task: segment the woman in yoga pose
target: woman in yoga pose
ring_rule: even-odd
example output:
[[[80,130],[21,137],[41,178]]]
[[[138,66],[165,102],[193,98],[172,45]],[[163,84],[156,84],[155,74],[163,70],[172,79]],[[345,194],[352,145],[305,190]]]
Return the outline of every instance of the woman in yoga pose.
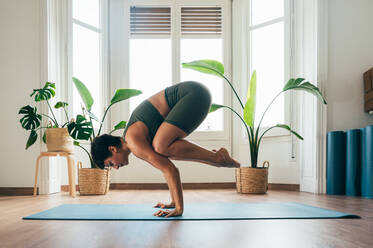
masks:
[[[172,200],[170,204],[157,203],[154,207],[167,208],[176,208],[172,211],[166,210],[160,210],[152,215],[163,217],[178,216],[183,214],[183,196],[179,170],[170,160],[175,160],[196,161],[218,167],[229,167],[233,168],[240,167],[240,163],[233,159],[225,148],[210,151],[203,148],[184,139],[199,126],[208,114],[211,104],[211,95],[208,89],[202,83],[191,81],[186,81],[168,87],[145,100],[137,106],[131,115],[125,129],[122,137],[114,136],[106,134],[96,137],[93,141],[91,147],[91,152],[94,162],[101,168],[113,167],[117,169],[128,164],[128,157],[131,152],[137,157],[146,161],[155,167],[161,170],[168,184]]]

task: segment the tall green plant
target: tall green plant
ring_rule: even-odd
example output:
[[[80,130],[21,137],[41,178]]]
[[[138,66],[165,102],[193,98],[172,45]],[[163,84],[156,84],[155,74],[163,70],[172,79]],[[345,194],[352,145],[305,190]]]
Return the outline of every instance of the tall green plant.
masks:
[[[82,108],[82,114],[78,114],[75,120],[67,125],[69,132],[72,137],[77,140],[90,140],[91,143],[94,138],[100,135],[102,130],[103,124],[107,114],[110,108],[115,104],[128,99],[135,96],[142,94],[141,90],[131,89],[118,89],[115,93],[110,102],[108,106],[104,111],[104,114],[101,120],[91,111],[94,103],[94,99],[85,84],[75,77],[72,78],[74,84],[80,95],[84,105]],[[73,143],[84,150],[88,156],[90,160],[92,168],[99,168],[94,162],[92,158],[90,153],[77,141]],[[127,121],[121,121],[114,126],[113,130],[110,131],[110,134],[115,131],[126,128]],[[99,128],[97,134],[95,132],[92,121],[94,120],[99,123]]]
[[[249,86],[245,106],[242,102],[231,82],[224,76],[224,65],[218,61],[212,60],[198,60],[187,63],[182,63],[183,68],[186,68],[198,71],[204,73],[214,75],[224,79],[229,84],[235,95],[243,111],[243,117],[233,109],[228,106],[216,104],[212,104],[209,113],[213,112],[221,108],[227,108],[237,115],[244,125],[248,135],[251,159],[251,167],[256,168],[257,166],[260,143],[264,135],[273,128],[282,128],[287,130],[303,141],[303,137],[293,130],[286,124],[278,124],[268,128],[259,136],[260,127],[264,116],[271,105],[280,94],[289,90],[300,90],[305,91],[314,95],[324,104],[327,104],[319,89],[315,86],[303,78],[292,78],[286,83],[281,92],[278,93],[269,104],[262,115],[257,127],[254,126],[255,120],[256,98],[256,70],[252,74]]]
[[[35,143],[38,137],[37,131],[41,129],[50,128],[54,128],[65,127],[69,123],[69,119],[66,108],[69,105],[65,102],[58,101],[54,106],[55,109],[63,108],[66,118],[66,122],[61,125],[57,120],[54,113],[49,101],[55,96],[55,83],[50,82],[46,82],[43,88],[37,89],[33,89],[33,91],[30,95],[30,97],[33,97],[35,102],[41,102],[45,101],[52,116],[48,115],[50,114],[38,113],[37,107],[33,107],[29,105],[24,106],[19,110],[18,114],[23,116],[20,120],[21,125],[25,130],[31,131],[29,137],[26,143],[26,150]],[[42,118],[43,116],[47,118],[53,124],[49,124],[45,127],[41,127]],[[46,136],[44,131],[43,140],[46,143]]]

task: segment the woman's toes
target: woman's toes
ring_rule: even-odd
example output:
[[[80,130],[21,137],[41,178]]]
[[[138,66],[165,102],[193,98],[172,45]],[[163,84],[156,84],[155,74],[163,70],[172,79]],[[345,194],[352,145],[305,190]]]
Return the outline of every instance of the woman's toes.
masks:
[[[215,152],[220,156],[220,163],[222,167],[234,168],[235,166],[236,168],[240,167],[240,163],[235,160],[232,158],[230,156],[227,149],[223,148],[220,148],[219,151]]]
[[[240,164],[241,166],[240,162],[236,161],[238,160],[233,159],[234,163],[236,168],[240,168]]]

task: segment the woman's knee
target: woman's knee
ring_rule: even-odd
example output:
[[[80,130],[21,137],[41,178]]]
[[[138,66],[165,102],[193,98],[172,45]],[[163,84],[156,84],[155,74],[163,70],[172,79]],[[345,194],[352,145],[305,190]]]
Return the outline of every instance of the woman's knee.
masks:
[[[169,155],[168,150],[168,145],[162,144],[163,143],[158,140],[159,139],[154,139],[152,143],[152,144],[154,151],[162,155],[167,156]]]

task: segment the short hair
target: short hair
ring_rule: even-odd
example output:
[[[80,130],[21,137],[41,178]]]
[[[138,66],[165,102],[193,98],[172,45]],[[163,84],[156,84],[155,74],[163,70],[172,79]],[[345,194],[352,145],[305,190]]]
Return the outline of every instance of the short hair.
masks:
[[[94,138],[91,144],[91,153],[93,161],[99,168],[104,169],[105,166],[104,161],[112,155],[111,151],[109,150],[109,146],[115,146],[119,148],[121,147],[121,137],[108,134],[104,134]]]

